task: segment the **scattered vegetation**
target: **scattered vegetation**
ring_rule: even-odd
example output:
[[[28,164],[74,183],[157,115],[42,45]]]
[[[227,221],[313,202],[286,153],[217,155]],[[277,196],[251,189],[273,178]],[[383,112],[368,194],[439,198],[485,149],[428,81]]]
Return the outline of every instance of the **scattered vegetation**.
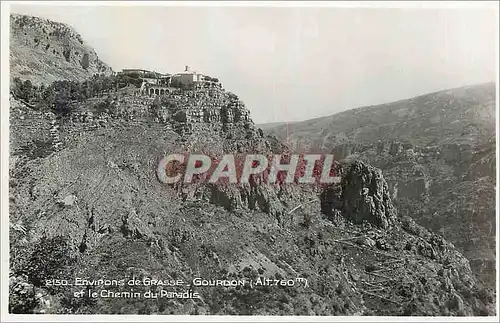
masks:
[[[15,314],[33,314],[35,309],[39,303],[36,298],[33,286],[27,282],[25,276],[19,276],[17,277],[11,277],[10,281],[9,294],[9,312]]]
[[[33,85],[30,80],[23,81],[19,78],[14,78],[11,91],[16,97],[41,110],[51,110],[55,113],[61,115],[70,113],[72,108],[72,103],[81,102],[91,97],[100,96],[130,85],[138,87],[143,83],[138,75],[127,75],[121,74],[108,76],[97,74],[90,79],[82,82],[63,80],[56,81],[47,86],[42,85],[40,86]]]
[[[81,65],[83,69],[87,69],[90,66],[89,55],[88,53],[85,53],[82,58],[81,63]]]
[[[72,255],[70,244],[66,237],[61,236],[49,237],[43,236],[35,245],[31,254],[27,260],[26,267],[22,271],[28,278],[30,283],[37,287],[41,287],[45,285],[45,281],[49,279],[66,279],[73,278],[71,271],[71,265],[76,261]]]
[[[25,248],[22,252],[11,253],[11,271],[9,301],[9,311],[12,313],[34,313],[36,308],[40,305],[39,296],[35,289],[40,288],[52,295],[59,295],[65,292],[64,286],[50,287],[46,287],[46,280],[55,279],[69,279],[73,278],[74,264],[77,262],[73,255],[70,243],[66,237],[60,236],[49,237],[43,236],[38,242]]]
[[[214,83],[219,83],[219,79],[214,77],[206,76],[204,76],[204,80],[207,81],[216,82]]]
[[[66,61],[69,62],[70,62],[71,53],[70,49],[66,49],[64,50],[63,51],[63,56],[64,56]]]

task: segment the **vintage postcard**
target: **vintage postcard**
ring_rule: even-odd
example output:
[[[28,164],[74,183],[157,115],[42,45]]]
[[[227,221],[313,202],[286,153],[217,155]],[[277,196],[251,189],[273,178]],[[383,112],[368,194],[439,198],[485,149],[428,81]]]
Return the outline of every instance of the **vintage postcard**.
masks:
[[[498,2],[137,2],[6,2],[2,3],[2,321],[102,321],[129,320],[148,321],[357,320],[407,321],[416,316],[424,320],[498,319],[497,125],[498,119]]]

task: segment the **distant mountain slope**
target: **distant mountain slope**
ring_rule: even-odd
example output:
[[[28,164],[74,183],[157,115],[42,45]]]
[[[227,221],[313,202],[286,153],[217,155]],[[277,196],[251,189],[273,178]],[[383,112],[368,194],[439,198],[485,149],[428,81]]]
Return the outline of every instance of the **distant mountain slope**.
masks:
[[[291,145],[298,149],[313,147],[329,148],[344,143],[354,141],[359,143],[380,140],[388,141],[392,140],[405,141],[414,145],[437,145],[437,144],[466,142],[471,144],[480,143],[488,139],[494,133],[495,119],[495,85],[490,83],[480,85],[457,88],[424,95],[409,99],[381,105],[364,107],[346,111],[326,117],[317,118],[301,122],[292,123],[288,125]],[[281,138],[285,138],[287,125],[280,125],[268,130]]]
[[[495,84],[488,83],[441,91],[391,103],[351,110],[326,117],[309,120],[288,125],[289,144],[297,150],[320,150],[334,153],[338,159],[362,159],[382,169],[401,213],[410,215],[423,225],[441,234],[459,247],[471,261],[475,271],[485,279],[494,281],[495,275],[495,115]],[[287,127],[283,125],[266,130],[270,134],[275,136],[286,141]]]
[[[284,122],[275,122],[273,123],[257,124],[256,126],[264,130],[272,129],[280,126],[284,126],[288,123]]]
[[[10,19],[10,73],[11,79],[18,77],[24,80],[28,79],[36,84],[52,82],[59,79],[64,79],[76,81],[86,79],[97,73],[111,73],[112,69],[99,59],[96,53],[73,28],[65,24],[36,17],[16,14],[11,14]]]

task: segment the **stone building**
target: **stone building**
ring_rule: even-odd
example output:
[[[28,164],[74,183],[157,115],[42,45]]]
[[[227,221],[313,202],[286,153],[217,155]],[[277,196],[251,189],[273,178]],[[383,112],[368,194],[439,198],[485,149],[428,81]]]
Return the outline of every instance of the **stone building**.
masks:
[[[140,91],[141,94],[150,96],[157,95],[166,95],[171,93],[174,92],[174,89],[164,84],[155,84],[147,83],[143,82],[143,86],[142,84]]]
[[[164,74],[159,77],[158,82],[159,85],[169,86],[171,85],[172,75],[170,74]]]
[[[138,71],[145,71],[141,76],[143,82],[139,91],[137,92],[143,95],[153,96],[156,95],[165,95],[170,94],[182,88],[192,89],[196,92],[214,89],[218,90],[222,89],[222,83],[216,78],[209,77],[195,71],[190,70],[189,66],[186,66],[184,71],[173,75],[169,74],[162,74],[154,72],[150,72],[143,70],[126,70],[130,73],[138,73]]]
[[[184,71],[180,73],[174,74],[171,78],[171,86],[175,87],[188,86],[192,86],[196,83],[204,81],[203,80],[203,75],[198,73],[195,71],[191,71],[189,67],[190,66],[186,66]]]

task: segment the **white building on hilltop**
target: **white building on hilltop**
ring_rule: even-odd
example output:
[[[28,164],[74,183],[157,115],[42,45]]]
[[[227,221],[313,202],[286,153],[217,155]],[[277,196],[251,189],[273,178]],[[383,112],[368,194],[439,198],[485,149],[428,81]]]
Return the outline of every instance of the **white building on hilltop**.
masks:
[[[190,66],[185,66],[185,71],[178,73],[174,74],[171,78],[171,86],[176,87],[187,86],[191,86],[195,84],[195,83],[202,82],[203,80],[203,75],[198,73],[195,71],[191,71],[189,67]]]

